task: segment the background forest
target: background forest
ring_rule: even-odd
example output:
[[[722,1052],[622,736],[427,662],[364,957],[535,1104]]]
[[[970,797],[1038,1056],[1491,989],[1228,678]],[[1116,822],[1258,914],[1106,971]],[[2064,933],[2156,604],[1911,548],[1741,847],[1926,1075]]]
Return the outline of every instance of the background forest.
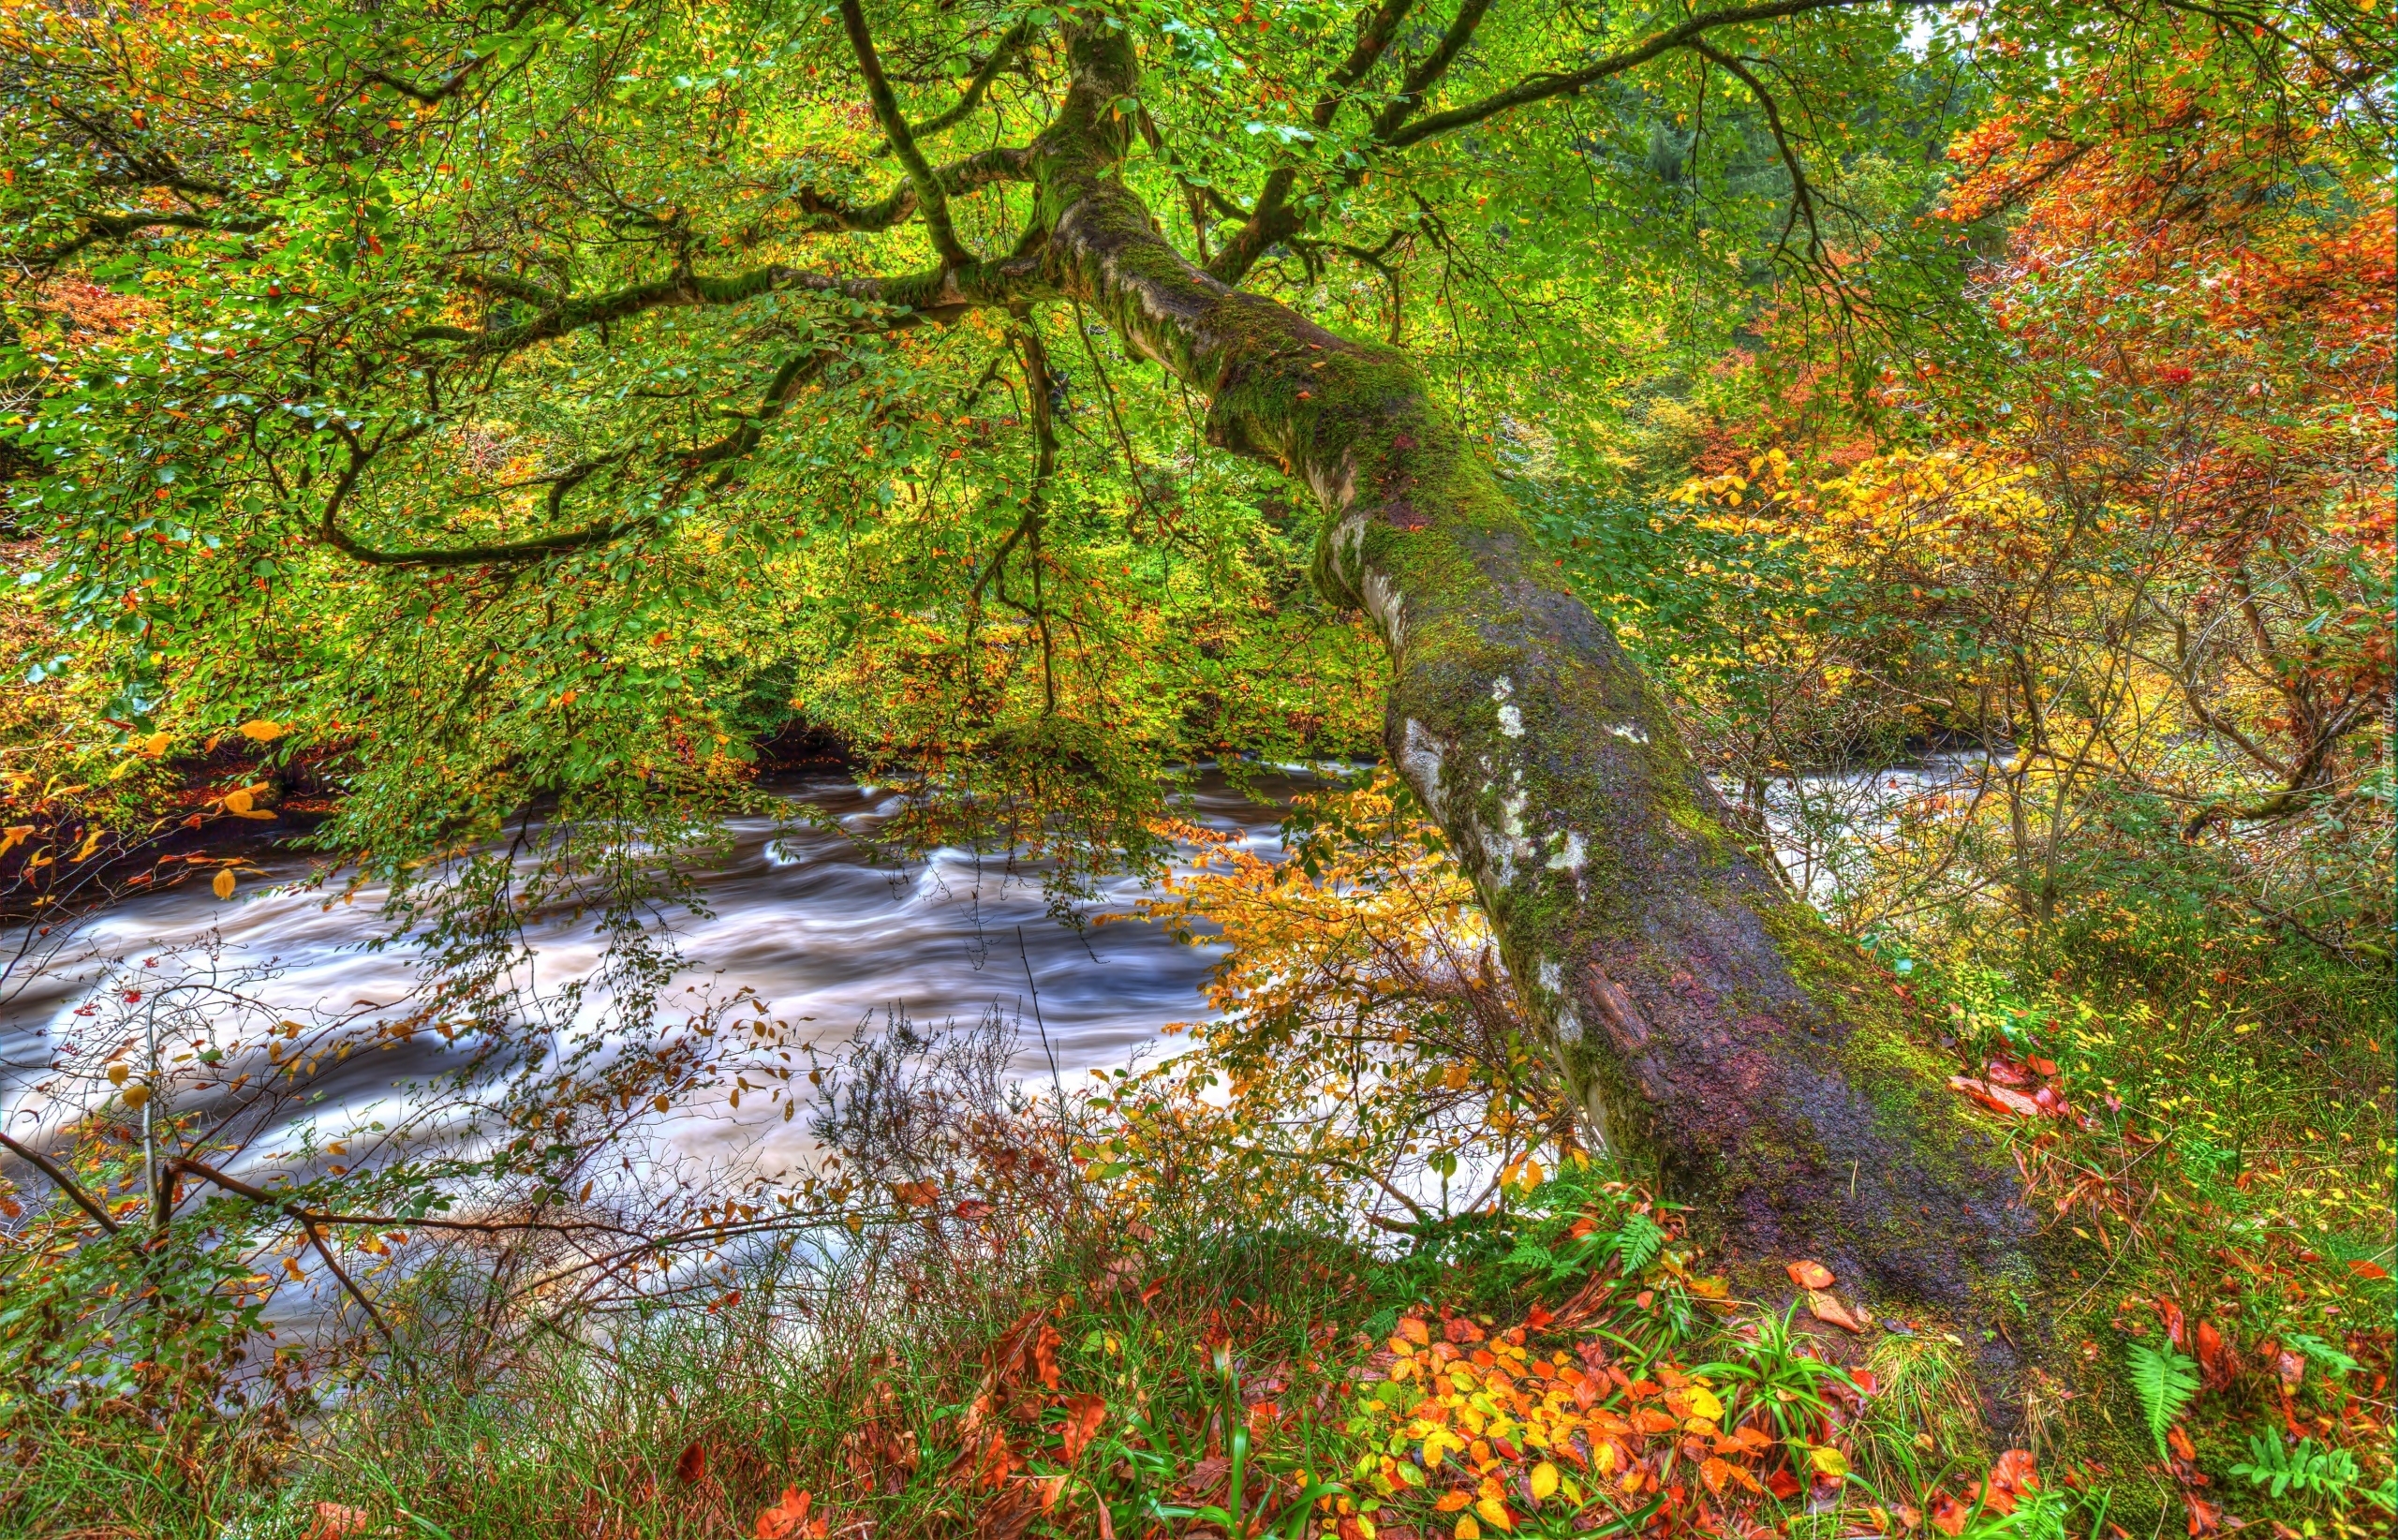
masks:
[[[0,1040],[0,1532],[36,1535],[2365,1535],[2393,1522],[2392,314],[2390,22],[2372,3],[2035,5],[1135,4],[1087,11],[1001,4],[0,4],[0,465],[7,521],[0,859],[11,1000],[67,965],[90,917],[171,885],[249,902],[265,838],[304,841],[325,903],[368,902],[426,967],[407,1001],[291,1018],[206,946],[118,959],[69,1021]],[[1722,797],[1721,828],[1847,940],[1933,1076],[2013,1170],[2053,1285],[1983,1333],[1914,1310],[1813,1254],[1734,1259],[1705,1200],[1637,1144],[1595,1139],[1544,986],[1513,971],[1472,851],[1401,775],[1392,612],[1345,597],[1324,481],[1242,435],[1145,318],[1094,279],[1024,276],[1063,244],[1063,123],[1092,36],[1123,40],[1139,89],[1098,103],[1088,129],[1192,271],[1410,358],[1554,576],[1614,630]],[[822,1038],[677,947],[728,818],[781,810],[777,776],[827,754],[903,799],[874,838],[896,866],[966,846],[1043,885],[1059,924],[1084,925],[1106,874],[1155,876],[1143,914],[1225,955],[1174,1051],[1077,1085],[1027,1072],[1038,1021],[880,1022]],[[811,1128],[823,1160],[773,1179],[685,1159],[671,1126],[744,1098]],[[1268,862],[1192,816],[1194,766],[1248,777],[1316,764]],[[590,981],[533,987],[526,927],[566,911],[594,914],[611,945]],[[314,1110],[318,1074],[380,1052],[414,1100],[354,1123]],[[2029,1368],[1995,1399],[1985,1369],[1998,1336]]]

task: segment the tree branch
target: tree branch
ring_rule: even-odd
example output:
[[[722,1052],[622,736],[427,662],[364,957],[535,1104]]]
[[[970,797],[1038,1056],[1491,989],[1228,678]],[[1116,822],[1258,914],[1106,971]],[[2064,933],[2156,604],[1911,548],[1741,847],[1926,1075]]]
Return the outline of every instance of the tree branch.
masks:
[[[1297,230],[1300,220],[1288,209],[1287,198],[1296,180],[1296,168],[1285,165],[1271,171],[1242,228],[1209,265],[1207,270],[1225,282],[1236,282],[1274,243]],[[1414,0],[1384,0],[1357,39],[1349,57],[1332,72],[1310,114],[1310,123],[1319,133],[1329,127],[1348,92],[1379,63],[1410,10]],[[1465,0],[1465,10],[1478,18],[1490,0]]]
[[[973,259],[955,235],[942,187],[913,139],[878,57],[858,0],[840,0],[840,14],[874,108],[894,150],[913,183],[928,235],[945,268],[962,266]]]
[[[1600,80],[1629,70],[1680,47],[1718,27],[1781,19],[1826,9],[1853,8],[1877,0],[1770,0],[1767,3],[1703,13],[1653,36],[1634,48],[1566,73],[1536,76],[1478,102],[1431,115],[1399,128],[1383,141],[1391,149],[1402,148],[1519,107],[1560,96],[1572,95]],[[1896,0],[1901,5],[1928,5],[1932,0]]]
[[[120,1227],[108,1214],[103,1207],[86,1193],[64,1169],[39,1151],[0,1132],[0,1145],[36,1167],[106,1232],[112,1235],[118,1233]]]
[[[1793,224],[1803,216],[1809,230],[1807,263],[1821,269],[1824,246],[1810,185],[1785,131],[1775,99],[1739,59],[1713,49],[1702,40],[1695,39],[1686,46],[1739,79],[1757,100],[1766,116],[1771,137],[1791,181],[1793,195],[1792,217],[1786,221],[1778,246],[1785,251]]]
[[[1001,72],[1018,55],[1034,32],[1030,21],[1020,21],[1000,37],[988,56],[976,69],[955,105],[933,118],[910,126],[910,132],[921,139],[939,135],[972,114]],[[886,143],[884,152],[892,147]]]

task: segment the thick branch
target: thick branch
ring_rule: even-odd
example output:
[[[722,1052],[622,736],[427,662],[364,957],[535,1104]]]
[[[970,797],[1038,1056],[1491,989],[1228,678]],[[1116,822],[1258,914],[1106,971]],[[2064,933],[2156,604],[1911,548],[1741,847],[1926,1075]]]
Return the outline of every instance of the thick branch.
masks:
[[[942,186],[917,145],[881,67],[858,0],[840,0],[840,14],[874,108],[894,150],[907,170],[921,206],[927,233],[945,268],[962,266],[973,259],[955,235]]]
[[[823,198],[812,189],[801,189],[794,200],[822,230],[869,232],[890,229],[914,215],[920,204],[917,185],[912,179],[905,181],[874,204],[855,208]],[[981,152],[934,170],[933,179],[945,195],[960,196],[999,182],[1029,180],[1032,154],[1029,148],[1002,147]]]

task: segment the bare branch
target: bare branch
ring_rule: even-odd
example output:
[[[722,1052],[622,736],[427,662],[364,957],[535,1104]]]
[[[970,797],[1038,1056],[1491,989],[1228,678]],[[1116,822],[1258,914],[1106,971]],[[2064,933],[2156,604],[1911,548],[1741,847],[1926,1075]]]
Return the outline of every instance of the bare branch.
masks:
[[[103,1207],[86,1193],[61,1166],[37,1150],[0,1132],[0,1145],[36,1167],[109,1234],[117,1234],[120,1227],[108,1214]]]
[[[1401,148],[1484,120],[1517,107],[1576,93],[1598,81],[1626,71],[1688,44],[1714,28],[1785,18],[1822,10],[1858,7],[1879,0],[1770,0],[1767,3],[1699,14],[1670,29],[1656,34],[1636,47],[1569,72],[1535,76],[1483,100],[1426,117],[1397,130],[1383,141],[1390,148]],[[1900,5],[1929,5],[1932,0],[1897,0]]]

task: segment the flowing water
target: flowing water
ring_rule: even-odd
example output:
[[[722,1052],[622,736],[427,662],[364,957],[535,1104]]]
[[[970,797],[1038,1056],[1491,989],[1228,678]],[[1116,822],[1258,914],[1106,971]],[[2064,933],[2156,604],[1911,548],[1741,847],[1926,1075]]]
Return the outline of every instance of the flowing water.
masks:
[[[889,1008],[902,1008],[919,1024],[974,1019],[995,1004],[1028,1029],[1016,1072],[1041,1079],[1118,1065],[1159,1045],[1162,1027],[1206,1016],[1202,987],[1219,950],[1174,942],[1159,926],[1136,920],[1068,928],[1048,914],[1038,874],[947,848],[902,867],[876,860],[853,839],[896,810],[896,801],[832,774],[781,786],[794,809],[833,822],[834,828],[753,819],[733,822],[722,855],[694,876],[706,912],[671,920],[690,970],[683,985],[754,990],[770,1014],[837,1041]],[[276,1012],[313,1018],[399,1005],[418,981],[417,956],[406,946],[374,950],[386,926],[372,891],[345,905],[308,885],[310,857],[287,851],[259,857],[268,880],[252,879],[229,904],[200,884],[129,900],[90,920],[66,959],[29,976],[0,1010],[0,1112],[21,1136],[46,1119],[37,1083],[53,1050],[86,1024],[111,966],[177,947],[214,946],[219,973]],[[408,1052],[361,1055],[315,1076],[310,1116],[329,1127],[368,1115],[412,1077],[437,1069],[442,1048],[429,1038]],[[748,1119],[718,1112],[674,1131],[674,1141],[692,1154],[740,1151],[779,1166],[805,1143],[804,1123],[785,1129],[777,1107]],[[1277,852],[1280,807],[1251,800],[1211,773],[1194,785],[1190,816],[1260,854]],[[540,991],[592,974],[602,950],[589,917],[557,913],[527,926]],[[1125,914],[1147,889],[1138,879],[1116,878],[1082,911],[1087,918]],[[1256,785],[1257,796],[1287,796],[1299,783],[1280,778]]]

